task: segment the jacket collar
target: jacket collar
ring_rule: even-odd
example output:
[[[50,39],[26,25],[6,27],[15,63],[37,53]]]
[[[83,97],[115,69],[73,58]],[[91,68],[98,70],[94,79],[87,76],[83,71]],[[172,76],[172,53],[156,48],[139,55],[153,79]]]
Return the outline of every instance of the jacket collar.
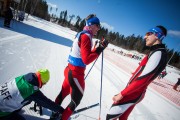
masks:
[[[160,48],[164,48],[165,50],[165,44],[157,44],[150,47],[151,52],[152,51]]]

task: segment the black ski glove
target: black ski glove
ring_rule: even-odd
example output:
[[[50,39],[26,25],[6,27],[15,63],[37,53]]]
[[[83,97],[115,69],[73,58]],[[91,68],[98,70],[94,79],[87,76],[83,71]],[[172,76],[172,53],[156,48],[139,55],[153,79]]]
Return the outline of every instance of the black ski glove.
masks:
[[[99,45],[96,49],[96,53],[100,54],[108,45],[109,43],[109,41],[105,39],[103,39],[103,40],[99,42]]]

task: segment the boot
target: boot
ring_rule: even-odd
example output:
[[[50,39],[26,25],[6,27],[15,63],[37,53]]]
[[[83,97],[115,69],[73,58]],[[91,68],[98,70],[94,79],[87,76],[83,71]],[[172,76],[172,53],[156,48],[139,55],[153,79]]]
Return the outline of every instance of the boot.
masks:
[[[58,112],[52,112],[52,113],[49,120],[61,120],[61,117],[63,115]]]

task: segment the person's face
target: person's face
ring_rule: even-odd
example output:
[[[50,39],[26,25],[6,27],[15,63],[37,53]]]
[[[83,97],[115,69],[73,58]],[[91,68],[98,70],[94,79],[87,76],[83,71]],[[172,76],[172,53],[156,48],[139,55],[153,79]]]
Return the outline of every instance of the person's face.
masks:
[[[145,43],[146,41],[146,46],[152,46],[156,44],[158,44],[158,40],[157,36],[153,33],[151,32],[147,32],[145,36],[144,37]]]
[[[100,25],[94,24],[95,25],[91,25],[90,27],[93,34],[94,35],[98,34],[97,33],[100,29]]]

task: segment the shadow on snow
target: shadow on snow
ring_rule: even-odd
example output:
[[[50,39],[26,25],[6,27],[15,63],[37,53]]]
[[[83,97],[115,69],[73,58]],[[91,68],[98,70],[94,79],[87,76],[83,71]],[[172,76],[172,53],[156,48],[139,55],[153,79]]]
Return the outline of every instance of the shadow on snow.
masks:
[[[28,25],[21,22],[15,21],[17,20],[12,20],[11,23],[11,28],[9,29],[10,28],[6,28],[12,31],[18,32],[32,37],[35,38],[37,38],[45,40],[59,44],[70,47],[72,46],[72,41],[68,39],[57,35],[46,31],[39,28],[37,28],[33,26]],[[4,19],[2,18],[0,18],[0,27],[4,27],[3,26]]]

